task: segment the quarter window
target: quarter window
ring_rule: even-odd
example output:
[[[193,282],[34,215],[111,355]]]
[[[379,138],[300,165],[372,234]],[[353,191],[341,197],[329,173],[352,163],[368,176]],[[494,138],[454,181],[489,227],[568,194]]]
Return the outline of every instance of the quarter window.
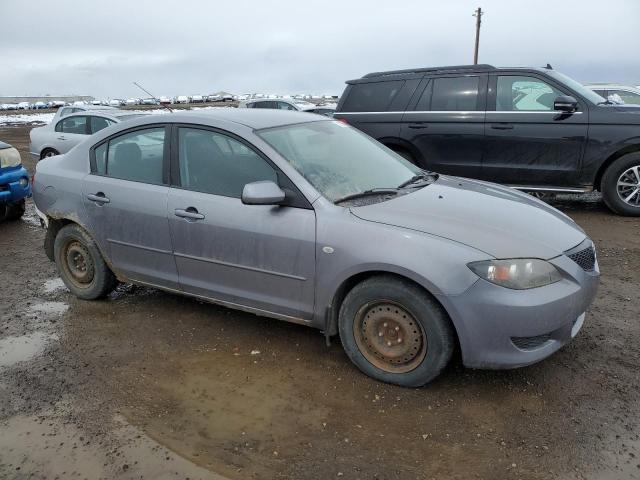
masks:
[[[278,108],[284,110],[291,110],[295,111],[296,109],[296,108],[288,103],[284,102],[278,102]]]
[[[99,146],[94,150],[95,166],[96,173],[120,179],[155,184],[163,184],[164,157],[165,151],[165,127],[160,127],[135,131],[118,136]]]
[[[359,83],[351,85],[348,95],[341,110],[348,112],[379,112],[386,111],[391,103],[403,86],[405,80],[399,80],[395,81]]]
[[[553,111],[555,98],[564,94],[539,78],[523,76],[498,76],[496,94],[496,111]]]
[[[56,124],[55,131],[64,133],[77,134],[87,134],[87,116],[75,116],[66,118],[60,121]]]
[[[278,181],[277,173],[262,157],[239,141],[226,135],[206,130],[187,128],[179,128],[179,155],[180,181],[182,187],[191,190],[223,196],[241,198],[244,186],[249,183],[262,180]]]
[[[461,77],[445,77],[432,80],[433,86],[433,91],[431,99],[431,111],[477,111],[479,83],[479,76],[463,76]]]
[[[113,121],[103,117],[91,116],[90,119],[90,129],[91,133],[95,133],[115,123]]]

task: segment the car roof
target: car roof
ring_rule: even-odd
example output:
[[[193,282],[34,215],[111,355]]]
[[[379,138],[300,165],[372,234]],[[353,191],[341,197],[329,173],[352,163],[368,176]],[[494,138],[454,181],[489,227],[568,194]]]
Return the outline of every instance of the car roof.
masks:
[[[178,123],[182,122],[189,123],[199,123],[205,125],[215,126],[215,121],[224,121],[236,123],[256,130],[293,124],[330,120],[313,114],[289,110],[265,109],[253,109],[216,107],[211,109],[202,109],[186,112],[177,112],[162,114],[150,115],[144,119],[131,120],[137,125],[143,125],[147,123],[158,123],[165,122]]]
[[[64,120],[64,119],[82,116],[98,116],[118,120],[122,117],[133,115],[140,116],[147,116],[151,114],[144,112],[113,109],[108,111],[104,110],[99,110],[87,111],[75,112],[71,114],[64,116],[59,120]]]

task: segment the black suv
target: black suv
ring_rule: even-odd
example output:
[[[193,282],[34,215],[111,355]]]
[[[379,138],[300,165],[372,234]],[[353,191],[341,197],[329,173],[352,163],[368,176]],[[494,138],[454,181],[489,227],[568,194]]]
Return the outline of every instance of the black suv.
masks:
[[[640,107],[613,105],[581,84],[550,68],[498,68],[488,65],[474,65],[370,73],[360,79],[348,81],[334,116],[363,131],[423,168],[442,173],[475,178],[506,184],[528,191],[579,192],[600,189],[607,205],[615,212],[626,215],[640,215]]]

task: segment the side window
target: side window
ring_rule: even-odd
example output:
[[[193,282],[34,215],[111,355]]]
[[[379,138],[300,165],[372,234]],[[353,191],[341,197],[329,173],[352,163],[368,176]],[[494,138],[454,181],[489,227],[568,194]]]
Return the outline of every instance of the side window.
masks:
[[[426,111],[430,110],[431,98],[433,90],[434,81],[430,79],[415,107],[415,110],[420,111]]]
[[[278,109],[287,110],[291,110],[296,111],[296,108],[288,103],[284,102],[277,102],[278,108]]]
[[[555,98],[564,94],[538,78],[523,76],[498,76],[496,94],[496,111],[553,111]]]
[[[180,178],[181,186],[186,189],[218,195],[240,198],[244,187],[248,183],[263,180],[271,180],[277,183],[277,173],[265,160],[252,150],[233,138],[219,133],[205,130],[186,128],[180,128],[178,142]]]
[[[365,83],[358,83],[351,85],[348,95],[343,105],[342,110],[346,112],[372,112],[387,111],[388,107],[396,96],[404,84],[404,80],[398,80],[396,81],[377,82]]]
[[[433,85],[432,89],[431,104],[430,110],[435,111],[473,111],[477,110],[478,98],[479,80],[479,76],[463,76],[461,77],[445,77],[432,80]]]
[[[60,121],[56,124],[55,131],[58,132],[76,134],[87,134],[87,116],[75,116],[73,117],[68,117]]]
[[[165,127],[160,127],[131,132],[114,138],[109,141],[106,154],[106,166],[104,170],[107,176],[121,179],[154,184],[163,184],[164,145],[165,133]],[[101,160],[99,156],[102,147],[95,149],[96,171],[100,174]]]
[[[622,90],[610,90],[608,93],[609,96],[613,95],[617,95],[625,104],[640,104],[640,94],[635,93]]]
[[[111,120],[103,117],[91,116],[90,119],[90,132],[95,133],[115,123]]]

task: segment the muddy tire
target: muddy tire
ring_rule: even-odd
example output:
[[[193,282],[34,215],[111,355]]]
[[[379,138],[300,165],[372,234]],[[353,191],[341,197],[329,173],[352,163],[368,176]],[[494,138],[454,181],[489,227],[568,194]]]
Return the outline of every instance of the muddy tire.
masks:
[[[6,220],[18,220],[24,215],[25,211],[25,202],[24,198],[22,200],[7,207],[6,214]]]
[[[105,262],[96,244],[86,231],[76,224],[68,224],[57,233],[54,243],[54,258],[59,274],[67,287],[76,297],[87,300],[94,300],[105,296],[113,290],[117,284],[117,280]]]
[[[54,156],[59,155],[59,152],[56,150],[52,148],[45,148],[41,153],[40,160],[44,159],[45,158]]]
[[[613,162],[607,169],[602,178],[601,187],[604,203],[613,211],[621,215],[630,216],[640,216],[640,152],[636,152],[624,155]]]
[[[418,387],[426,384],[438,376],[451,359],[455,341],[453,327],[445,311],[428,293],[413,283],[391,276],[377,276],[364,281],[353,288],[344,299],[339,312],[339,332],[344,349],[351,360],[362,372],[377,380],[406,387]]]

